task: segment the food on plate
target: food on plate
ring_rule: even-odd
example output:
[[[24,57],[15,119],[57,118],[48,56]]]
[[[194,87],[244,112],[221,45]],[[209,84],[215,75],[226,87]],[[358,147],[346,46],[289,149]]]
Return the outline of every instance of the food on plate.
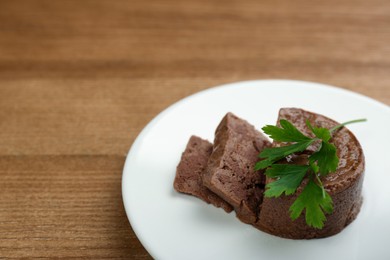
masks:
[[[210,203],[217,207],[221,207],[227,212],[231,212],[234,208],[203,185],[202,178],[202,174],[206,167],[209,158],[212,152],[213,145],[211,143],[196,136],[191,136],[185,150],[182,154],[181,160],[177,168],[176,176],[174,182],[174,187],[177,191],[195,196],[208,203]]]
[[[355,136],[344,125],[365,120],[355,120],[340,124],[324,116],[296,108],[281,108],[276,126],[270,125],[263,127],[263,131],[273,139],[272,145],[265,136],[246,121],[230,113],[224,117],[215,132],[214,144],[197,137],[191,137],[177,169],[174,187],[178,191],[194,195],[228,212],[234,209],[238,218],[242,221],[270,234],[291,239],[306,239],[326,237],[339,233],[356,218],[362,204],[361,192],[364,175],[364,157],[362,149]]]
[[[207,167],[203,175],[203,181],[204,185],[217,194],[227,202],[233,206],[238,218],[245,223],[252,223],[256,221],[263,195],[264,185],[264,176],[259,171],[255,171],[254,167],[258,159],[258,154],[266,147],[271,145],[268,139],[245,120],[239,118],[231,113],[228,113],[222,120],[215,132],[215,136],[213,150],[207,164]]]
[[[299,165],[310,168],[310,164],[315,164],[319,169],[319,174],[312,179],[307,175],[297,188],[297,192],[288,196],[284,195],[278,196],[264,196],[258,221],[255,226],[268,233],[283,237],[297,239],[305,239],[325,237],[337,234],[353,221],[359,212],[362,204],[362,187],[365,162],[362,148],[355,136],[349,130],[333,120],[321,115],[296,108],[282,108],[279,113],[278,126],[283,119],[289,121],[304,135],[314,140],[304,151],[295,153],[280,162],[281,164],[294,165]],[[304,195],[313,197],[319,193],[319,200],[323,199],[318,205],[309,200],[305,203]],[[272,147],[285,147],[290,143],[274,141]],[[266,180],[267,187],[277,180],[267,175]],[[306,206],[305,213],[301,215],[302,206]],[[335,130],[329,131],[331,135],[324,134],[328,129]],[[326,221],[322,224],[321,217],[326,217]],[[334,167],[334,171],[329,171],[328,167]],[[321,190],[321,184],[323,188],[323,194]],[[310,189],[314,190],[309,194]],[[323,216],[321,210],[325,212]],[[292,221],[291,217],[296,218]],[[323,141],[329,138],[327,142]],[[318,175],[320,179],[316,180]],[[332,159],[332,151],[334,154]],[[297,210],[301,212],[293,212]],[[323,138],[316,138],[318,136]]]

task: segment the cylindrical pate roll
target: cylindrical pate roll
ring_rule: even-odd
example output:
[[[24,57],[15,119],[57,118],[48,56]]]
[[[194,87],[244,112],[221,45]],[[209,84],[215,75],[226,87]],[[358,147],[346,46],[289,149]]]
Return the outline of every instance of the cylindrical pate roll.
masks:
[[[305,179],[294,195],[287,196],[283,195],[277,198],[264,198],[261,206],[258,221],[253,225],[261,230],[277,236],[294,239],[306,239],[327,237],[338,233],[342,230],[354,220],[359,212],[362,204],[362,195],[361,195],[365,164],[364,155],[361,146],[354,135],[345,127],[343,127],[333,132],[331,142],[336,146],[339,159],[339,164],[336,172],[331,173],[322,179],[324,187],[331,197],[333,201],[334,209],[332,214],[326,214],[327,219],[323,228],[319,229],[309,227],[306,223],[304,214],[294,221],[290,217],[289,209],[307,182]],[[313,126],[327,128],[329,129],[339,124],[338,123],[324,116],[296,108],[283,108],[279,110],[278,124],[281,119],[285,119],[289,121],[305,134],[309,136],[314,137],[312,133],[306,125],[307,118]],[[291,158],[288,163],[296,163],[305,159],[311,153],[317,149],[319,144],[316,143],[308,147],[308,152],[301,154]],[[282,146],[287,144],[274,142],[273,146]],[[266,182],[274,181],[267,177]]]

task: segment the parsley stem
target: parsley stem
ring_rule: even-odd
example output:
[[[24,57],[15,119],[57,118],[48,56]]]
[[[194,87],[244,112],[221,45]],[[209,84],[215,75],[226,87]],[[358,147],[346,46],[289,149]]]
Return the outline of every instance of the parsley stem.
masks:
[[[325,197],[325,190],[322,182],[319,177],[319,175],[314,173],[315,176],[320,185],[322,191],[322,195],[324,199]]]
[[[329,130],[331,132],[332,132],[346,125],[354,123],[363,122],[364,122],[368,120],[364,118],[362,119],[358,119],[345,122],[334,127]]]

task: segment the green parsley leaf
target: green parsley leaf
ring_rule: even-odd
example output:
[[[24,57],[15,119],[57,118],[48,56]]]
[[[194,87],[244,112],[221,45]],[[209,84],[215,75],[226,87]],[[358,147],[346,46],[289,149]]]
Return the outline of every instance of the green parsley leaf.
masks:
[[[305,208],[305,218],[308,225],[318,229],[322,229],[324,225],[324,222],[326,219],[324,212],[330,214],[333,210],[333,204],[332,199],[329,194],[325,191],[325,196],[321,195],[323,194],[322,188],[317,185],[311,178],[301,193],[292,205],[291,204],[290,211],[292,220],[296,220],[302,213]]]
[[[306,136],[302,133],[292,124],[288,121],[283,119],[280,122],[281,128],[276,126],[271,125],[267,125],[261,129],[274,140],[280,142],[302,142],[307,141],[312,139]]]
[[[262,160],[256,163],[255,168],[255,170],[265,169],[266,168],[274,163],[274,162],[279,160],[293,153],[304,151],[313,141],[314,143],[314,139],[310,139],[304,141],[298,142],[294,144],[286,146],[271,148],[266,148],[260,153],[259,157],[261,158],[265,158],[265,160]]]
[[[306,119],[306,124],[309,128],[315,135],[317,138],[321,139],[325,142],[328,142],[330,140],[331,136],[330,130],[326,129],[327,128],[323,128],[313,127],[308,119],[307,121]]]
[[[270,166],[276,161],[277,161],[277,159],[273,160],[267,159],[263,159],[265,160],[258,161],[255,165],[254,170],[257,171],[263,169],[264,169]]]
[[[294,194],[299,185],[301,184],[302,180],[310,166],[306,165],[277,164],[274,164],[266,170],[265,175],[272,178],[276,178],[278,179],[266,185],[266,190],[264,194],[267,197],[279,197],[283,192],[285,195],[289,195]]]
[[[319,168],[319,171],[322,176],[325,176],[332,172],[336,171],[337,167],[338,167],[339,159],[337,156],[337,151],[336,147],[332,144],[324,141],[322,141],[321,146],[321,148],[316,152],[312,154],[309,158],[310,163],[315,164],[316,162]]]

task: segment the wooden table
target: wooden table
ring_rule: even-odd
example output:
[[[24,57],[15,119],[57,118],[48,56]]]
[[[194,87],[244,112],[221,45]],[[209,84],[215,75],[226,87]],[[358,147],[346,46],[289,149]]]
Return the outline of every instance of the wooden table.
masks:
[[[126,153],[143,127],[162,110],[189,94],[223,83],[252,79],[275,78],[307,80],[331,84],[355,91],[390,105],[390,2],[386,0],[334,0],[314,2],[309,0],[243,1],[214,1],[204,0],[190,1],[27,1],[1,0],[0,6],[0,258],[112,258],[145,259],[151,258],[133,233],[125,214],[121,197],[121,176]]]

